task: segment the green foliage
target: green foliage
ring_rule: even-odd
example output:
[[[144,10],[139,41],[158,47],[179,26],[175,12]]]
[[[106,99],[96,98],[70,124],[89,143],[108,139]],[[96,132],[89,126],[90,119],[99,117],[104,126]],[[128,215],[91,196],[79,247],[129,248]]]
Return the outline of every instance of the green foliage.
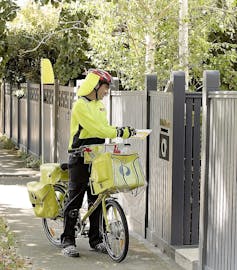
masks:
[[[40,3],[42,5],[48,5],[50,2],[54,7],[58,7],[63,3],[67,3],[76,2],[76,0],[35,0],[36,3]]]
[[[7,50],[6,38],[7,36],[7,26],[6,28],[7,23],[15,18],[18,7],[17,6],[14,2],[15,1],[7,0],[1,0],[0,3],[0,73],[1,75],[4,66],[8,59]]]
[[[59,52],[54,68],[55,68],[55,72],[61,84],[66,84],[68,81],[80,78],[80,76],[84,71],[90,67],[90,62],[86,54],[89,48],[87,41],[88,35],[86,29],[90,15],[91,14],[87,14],[79,7],[72,8],[72,6],[62,8],[60,14],[59,23],[56,31],[60,32],[57,36],[57,47]]]
[[[12,140],[8,138],[4,135],[3,135],[1,136],[0,137],[0,146],[1,148],[10,150],[15,149],[15,144],[11,141]]]
[[[41,163],[40,159],[37,158],[31,155],[27,157],[25,161],[26,168],[39,169],[41,164]]]
[[[20,83],[29,80],[38,83],[40,82],[40,58],[50,58],[53,63],[55,62],[58,54],[55,37],[53,33],[57,25],[59,14],[59,10],[56,9],[49,6],[41,8],[38,5],[30,3],[27,7],[23,8],[18,14],[17,18],[9,25],[8,46],[8,51],[9,59],[5,67],[5,77],[8,81]]]
[[[200,78],[202,78],[203,70],[210,69],[219,70],[221,74],[221,87],[230,90],[236,90],[237,76],[236,72],[237,70],[236,60],[237,56],[236,35],[237,26],[236,21],[236,17],[237,13],[236,8],[236,4],[233,0],[231,5],[226,5],[232,1],[219,0],[215,1],[206,1],[195,6],[194,4],[195,0],[190,0],[190,11],[189,9],[190,19],[189,41],[190,53],[189,58],[191,79],[196,83],[200,83]]]
[[[91,26],[89,40],[92,48],[90,55],[94,64],[107,69],[115,70],[122,81],[124,88],[142,89],[144,80],[143,76],[145,72],[156,72],[161,83],[169,78],[170,71],[184,68],[179,66],[178,49],[178,10],[177,1],[130,1],[129,2],[123,0],[110,2],[99,0],[101,9],[95,8],[98,16]],[[222,86],[227,89],[236,89],[237,76],[236,69],[236,17],[237,13],[236,8],[236,1],[189,0],[189,16],[184,19],[188,22],[189,28],[189,63],[190,83],[192,88],[195,89],[202,84],[201,80],[204,69],[220,69]],[[148,36],[152,42],[151,46],[144,41]],[[146,52],[150,50],[150,55]],[[149,61],[154,61],[153,65]]]
[[[17,19],[11,24],[4,51],[5,77],[9,80],[16,82],[22,82],[29,80],[36,82],[40,82],[40,58],[45,57],[50,59],[53,65],[56,76],[60,80],[60,84],[66,84],[70,81],[81,77],[85,70],[93,66],[105,69],[120,78],[123,89],[140,90],[144,89],[144,73],[157,73],[160,84],[164,85],[169,78],[171,70],[184,69],[180,66],[178,37],[179,23],[179,2],[175,0],[129,0],[118,0],[114,1],[104,0],[79,1],[61,0],[36,0],[39,4],[29,5],[18,13]],[[201,80],[204,69],[219,69],[221,73],[222,84],[224,88],[235,89],[237,80],[236,65],[237,52],[236,47],[236,1],[218,0],[189,0],[189,15],[185,20],[189,26],[189,60],[190,84],[193,89],[202,84]],[[8,4],[12,1],[2,1]]]
[[[8,36],[8,49],[9,59],[5,67],[5,77],[8,81],[20,83],[29,80],[40,84],[40,58],[49,58],[53,64],[55,75],[60,81],[61,84],[65,84],[71,80],[79,77],[90,64],[88,58],[85,53],[88,49],[87,38],[87,33],[85,29],[88,19],[89,14],[87,15],[76,5],[68,5],[58,8],[48,5],[41,8],[38,4],[30,3],[18,13],[18,16],[10,26],[10,32]]]
[[[87,7],[92,13],[97,15],[95,19],[91,20],[89,30],[89,42],[92,49],[88,53],[94,65],[115,72],[120,79],[124,89],[142,90],[144,87],[144,73],[157,72],[160,80],[164,80],[177,62],[177,25],[177,1],[139,1],[132,0],[128,2],[123,0],[113,1],[98,0],[96,6],[91,3],[87,3]]]
[[[41,164],[41,160],[38,158],[32,155],[20,150],[18,150],[17,153],[18,156],[23,160],[24,164],[24,165],[26,168],[39,169]]]
[[[208,67],[215,69],[220,70],[222,83],[222,87],[226,90],[226,89],[233,90],[237,90],[237,51],[237,38],[236,34],[237,30],[237,22],[236,18],[237,14],[237,1],[224,1],[218,0],[216,6],[216,20],[212,22],[212,29],[208,36],[208,40],[210,43],[210,54],[206,62]]]

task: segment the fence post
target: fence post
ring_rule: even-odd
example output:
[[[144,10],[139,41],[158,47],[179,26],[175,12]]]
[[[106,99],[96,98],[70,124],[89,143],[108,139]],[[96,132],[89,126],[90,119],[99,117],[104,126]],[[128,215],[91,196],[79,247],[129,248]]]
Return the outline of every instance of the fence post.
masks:
[[[207,227],[208,207],[207,201],[208,199],[208,174],[209,152],[209,139],[210,133],[209,135],[210,117],[210,111],[208,95],[209,91],[218,91],[220,84],[220,75],[219,71],[213,70],[204,71],[203,76],[203,97],[202,102],[203,106],[202,127],[202,135],[201,158],[202,162],[201,167],[201,172],[200,195],[200,212],[199,235],[199,268],[200,270],[204,269],[204,264],[206,260],[206,247]]]
[[[29,81],[27,81],[26,88],[26,113],[27,127],[27,131],[26,150],[27,154],[29,151],[29,147],[30,131],[30,111],[29,113],[30,109],[30,97],[29,93],[30,85]]]
[[[39,84],[39,97],[38,102],[39,106],[38,104],[39,108],[39,133],[38,137],[39,151],[39,157],[41,157],[42,153],[42,138],[41,140],[42,135],[41,137],[42,131],[42,111],[41,113],[42,108],[41,103],[42,97],[41,93],[43,92],[41,90],[42,84]]]
[[[13,119],[12,106],[12,94],[13,90],[12,92],[13,88],[12,90],[13,87],[11,82],[10,87],[9,95],[10,105],[9,103],[10,108],[10,112],[9,119],[10,117],[9,121],[10,119],[9,127],[10,131],[9,129],[9,137],[12,138],[12,129],[13,123],[12,119],[13,121],[12,117]]]
[[[54,140],[53,145],[53,161],[56,162],[57,162],[58,158],[57,154],[58,150],[57,143],[58,145],[58,110],[59,102],[58,104],[59,96],[59,84],[58,80],[55,80],[54,92],[53,107],[53,133],[54,135],[52,139]]]
[[[1,92],[1,121],[2,127],[1,131],[3,135],[5,132],[5,80],[2,81]]]
[[[20,126],[19,128],[20,122],[20,104],[19,106],[20,102],[18,98],[17,99],[17,135],[16,133],[17,138],[16,139],[17,147],[19,147],[20,141]]]
[[[150,126],[150,100],[149,91],[157,91],[157,74],[146,74],[145,77],[145,87],[146,95],[145,95],[147,100],[146,104],[147,104],[146,112],[147,116],[147,121],[146,125],[149,130]],[[149,199],[149,189],[147,184],[146,191],[146,199],[145,218],[145,238],[147,237],[148,219]],[[146,177],[148,184],[149,182],[149,159],[150,155],[149,146],[149,136],[147,137],[146,146]]]
[[[173,150],[172,157],[173,155],[172,168],[172,192],[171,227],[171,245],[179,245],[183,243],[183,223],[184,201],[184,148],[185,142],[184,119],[185,93],[185,72],[181,71],[176,71],[172,73],[173,93]]]
[[[3,88],[4,80],[3,80],[1,81],[0,82],[0,133],[3,133],[3,108],[2,110],[3,102]]]
[[[147,92],[150,91],[157,91],[157,74],[146,74],[145,79],[145,89]]]

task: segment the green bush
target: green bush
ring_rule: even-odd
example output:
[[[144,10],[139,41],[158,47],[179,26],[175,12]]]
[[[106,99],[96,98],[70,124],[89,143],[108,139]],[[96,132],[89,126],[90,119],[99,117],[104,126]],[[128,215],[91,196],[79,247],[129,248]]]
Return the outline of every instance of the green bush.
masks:
[[[18,156],[23,160],[24,164],[25,167],[28,168],[39,169],[39,168],[41,164],[41,160],[36,157],[32,155],[26,153],[26,152],[19,150],[18,152]]]
[[[28,168],[39,169],[41,163],[40,159],[21,150],[18,150],[16,153],[18,157],[20,157],[23,161],[25,167]],[[16,150],[16,147],[14,143],[8,138],[4,135],[0,135],[0,148],[5,149],[12,150]]]
[[[15,144],[11,141],[12,140],[8,138],[4,135],[3,135],[1,136],[0,137],[0,147],[4,149],[10,149],[8,150],[15,149]]]

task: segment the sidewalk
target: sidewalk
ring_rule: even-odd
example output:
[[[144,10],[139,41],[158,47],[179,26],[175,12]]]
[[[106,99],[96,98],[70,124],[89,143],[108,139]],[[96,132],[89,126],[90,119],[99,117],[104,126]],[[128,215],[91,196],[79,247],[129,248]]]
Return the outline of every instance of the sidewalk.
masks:
[[[15,233],[17,240],[17,245],[18,253],[23,256],[29,258],[32,263],[32,270],[64,270],[68,269],[73,270],[84,270],[96,268],[97,270],[108,269],[114,267],[119,270],[131,270],[135,269],[150,270],[183,270],[175,262],[145,240],[134,234],[130,234],[130,243],[128,255],[124,261],[120,264],[114,263],[106,254],[99,254],[90,250],[88,243],[88,238],[80,238],[78,241],[78,246],[81,257],[77,258],[67,258],[61,255],[61,250],[50,245],[44,234],[40,218],[35,217],[30,203],[28,197],[26,186],[27,182],[39,179],[39,172],[36,170],[22,168],[23,163],[12,151],[0,149],[0,215],[5,216],[8,221],[11,230]]]
[[[16,177],[21,179],[22,178],[32,178],[39,177],[39,170],[34,170],[30,168],[26,168],[25,169],[23,160],[17,156],[16,152],[17,151],[13,150],[2,149],[0,143],[0,177],[14,178]]]

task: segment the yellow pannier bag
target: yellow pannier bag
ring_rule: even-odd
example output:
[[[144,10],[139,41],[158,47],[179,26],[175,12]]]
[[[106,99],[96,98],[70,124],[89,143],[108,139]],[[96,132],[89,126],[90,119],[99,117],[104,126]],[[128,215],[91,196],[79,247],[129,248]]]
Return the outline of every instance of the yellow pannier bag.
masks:
[[[40,166],[40,182],[51,184],[55,184],[56,183],[60,180],[64,181],[68,181],[69,177],[68,172],[68,170],[65,170],[65,171],[61,169],[60,164],[56,163],[45,163]]]
[[[139,187],[143,186],[145,183],[145,179],[144,175],[139,159],[138,153],[128,154],[115,154],[107,152],[102,154],[95,158],[92,162],[92,167],[91,171],[90,182],[91,190],[93,194],[98,194],[104,191],[108,190],[115,193],[118,192],[126,192]]]
[[[34,182],[28,182],[27,184],[27,188],[29,196],[30,201],[33,207],[34,212],[37,217],[48,218],[53,218],[57,216],[59,212],[59,206],[57,201],[55,192],[53,186],[53,185],[40,182],[32,181]]]

